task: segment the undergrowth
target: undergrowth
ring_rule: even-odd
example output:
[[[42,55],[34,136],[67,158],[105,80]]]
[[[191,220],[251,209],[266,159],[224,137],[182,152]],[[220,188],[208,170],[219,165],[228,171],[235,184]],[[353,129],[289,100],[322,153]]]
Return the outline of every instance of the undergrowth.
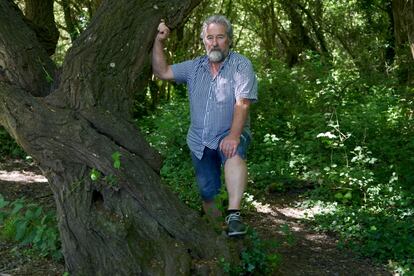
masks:
[[[56,260],[60,260],[62,258],[60,241],[57,226],[56,217],[54,212],[45,212],[39,204],[28,202],[24,197],[11,202],[7,201],[0,193],[0,238],[16,242],[17,246],[29,254],[36,254],[42,257],[51,257]]]

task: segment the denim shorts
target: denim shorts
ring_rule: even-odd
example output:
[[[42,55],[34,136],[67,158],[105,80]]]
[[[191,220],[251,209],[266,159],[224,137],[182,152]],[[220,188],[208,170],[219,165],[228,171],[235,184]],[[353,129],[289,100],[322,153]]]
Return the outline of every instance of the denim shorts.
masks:
[[[221,166],[225,163],[227,159],[219,148],[217,149],[212,149],[205,147],[201,161],[191,152],[191,156],[193,164],[195,170],[196,178],[200,194],[203,201],[212,201],[216,195],[220,193],[221,185]],[[244,161],[247,157],[247,150],[249,143],[250,145],[251,138],[250,134],[246,132],[243,132],[240,138],[240,144],[238,145],[236,154],[240,156]]]

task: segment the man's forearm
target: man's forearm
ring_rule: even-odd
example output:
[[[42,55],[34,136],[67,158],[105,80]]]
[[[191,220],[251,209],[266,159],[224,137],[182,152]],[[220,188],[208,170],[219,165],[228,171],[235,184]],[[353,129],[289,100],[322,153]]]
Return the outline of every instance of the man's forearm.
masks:
[[[168,38],[170,31],[163,21],[158,25],[158,32],[155,38],[153,46],[152,55],[152,61],[153,73],[159,78],[165,80],[173,80],[173,73],[171,67],[167,62],[166,56],[164,52],[164,42]]]
[[[152,56],[152,66],[154,75],[155,75],[160,78],[167,72],[168,65],[166,60],[166,56],[164,52],[164,43],[156,39],[154,42]]]
[[[234,111],[232,125],[230,131],[229,136],[237,138],[239,138],[243,130],[246,120],[247,120],[250,103],[250,100],[246,99],[242,99],[237,101],[234,107]]]

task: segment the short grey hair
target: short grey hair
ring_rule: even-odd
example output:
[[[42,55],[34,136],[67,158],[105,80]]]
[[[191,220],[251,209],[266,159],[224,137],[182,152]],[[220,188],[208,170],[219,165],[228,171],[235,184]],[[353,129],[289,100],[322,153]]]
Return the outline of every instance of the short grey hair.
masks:
[[[205,33],[205,32],[207,28],[209,25],[214,23],[216,24],[220,24],[226,27],[226,32],[228,37],[232,42],[233,38],[233,28],[230,22],[225,16],[221,15],[213,15],[209,17],[203,22],[203,23],[201,32],[200,37],[203,41]]]

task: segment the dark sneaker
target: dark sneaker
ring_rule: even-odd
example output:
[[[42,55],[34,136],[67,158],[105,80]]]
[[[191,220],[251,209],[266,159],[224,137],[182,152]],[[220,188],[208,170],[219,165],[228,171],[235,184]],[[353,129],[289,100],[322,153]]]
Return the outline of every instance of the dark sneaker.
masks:
[[[229,237],[233,237],[245,235],[247,233],[247,229],[246,224],[245,226],[241,220],[240,213],[241,212],[236,212],[228,215],[225,220],[228,226],[228,228],[227,233]]]

